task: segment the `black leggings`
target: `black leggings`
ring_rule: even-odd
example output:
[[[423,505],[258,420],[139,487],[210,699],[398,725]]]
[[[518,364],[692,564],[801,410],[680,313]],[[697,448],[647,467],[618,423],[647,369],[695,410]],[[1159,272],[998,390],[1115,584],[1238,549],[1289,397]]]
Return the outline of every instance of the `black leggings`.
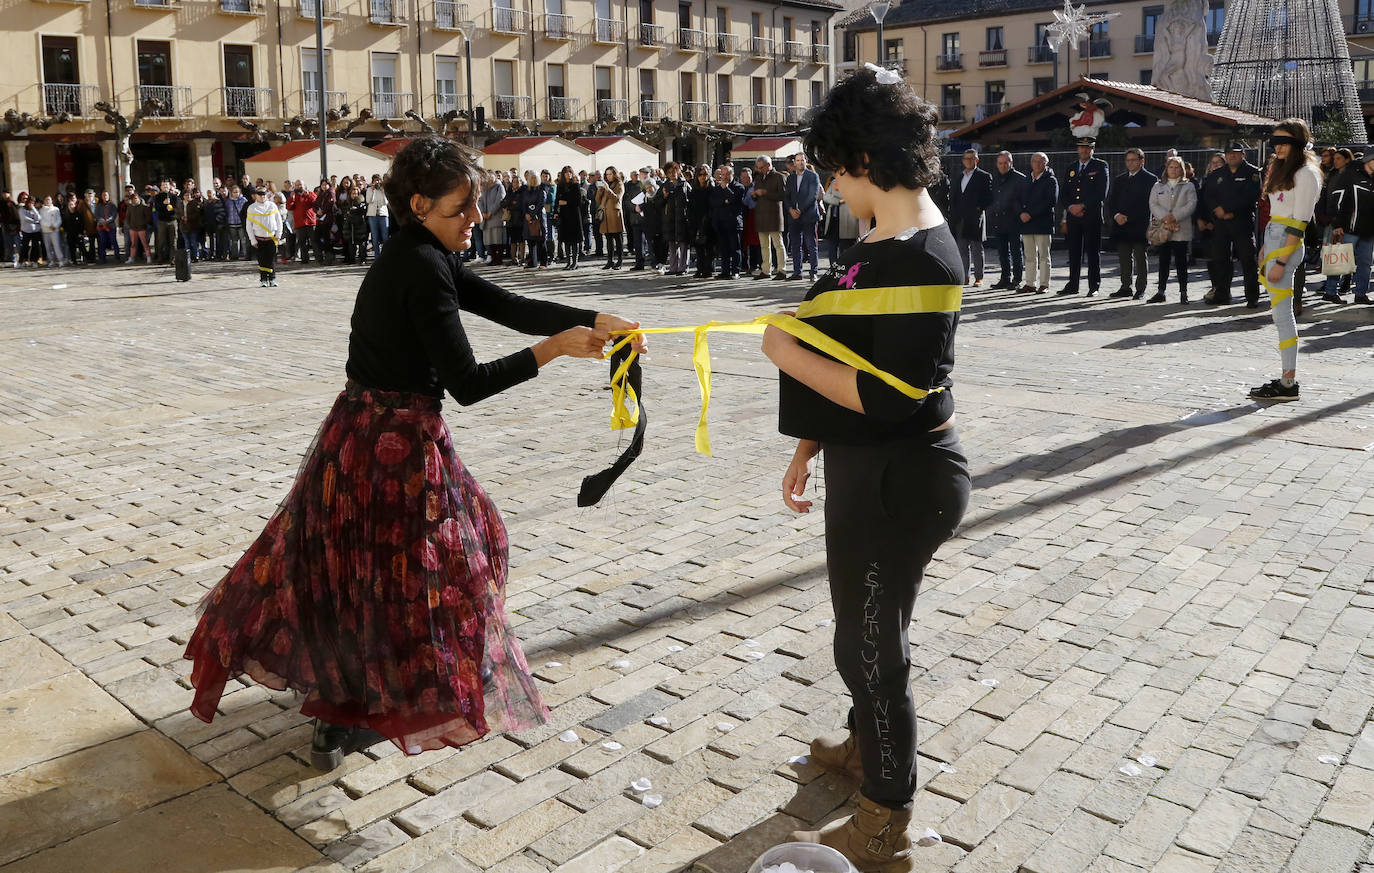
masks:
[[[260,275],[260,281],[275,281],[275,258],[278,244],[272,239],[257,238],[256,252]]]
[[[607,264],[618,267],[623,264],[624,250],[623,235],[618,232],[606,232],[604,235],[607,260]]]
[[[1170,240],[1158,246],[1159,258],[1158,287],[1161,292],[1167,287],[1172,259],[1176,268],[1178,284],[1181,292],[1186,293],[1188,280],[1187,265],[1189,243],[1185,241],[1178,241]]]
[[[893,809],[909,809],[915,795],[917,722],[910,686],[909,626],[923,571],[939,546],[953,534],[967,507],[970,491],[968,468],[954,428],[877,446],[824,445],[826,547],[831,596],[836,619],[834,652],[835,664],[854,701],[848,719],[858,738],[864,774],[862,792],[868,799]]]

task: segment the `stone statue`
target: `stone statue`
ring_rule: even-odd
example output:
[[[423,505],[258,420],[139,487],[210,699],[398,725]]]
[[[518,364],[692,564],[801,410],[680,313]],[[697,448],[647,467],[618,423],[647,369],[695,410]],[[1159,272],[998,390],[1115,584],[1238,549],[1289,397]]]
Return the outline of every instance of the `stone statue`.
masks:
[[[1152,76],[1152,84],[1159,88],[1209,102],[1212,98],[1208,77],[1212,68],[1212,59],[1208,52],[1205,15],[1207,8],[1207,0],[1171,0],[1156,24]]]

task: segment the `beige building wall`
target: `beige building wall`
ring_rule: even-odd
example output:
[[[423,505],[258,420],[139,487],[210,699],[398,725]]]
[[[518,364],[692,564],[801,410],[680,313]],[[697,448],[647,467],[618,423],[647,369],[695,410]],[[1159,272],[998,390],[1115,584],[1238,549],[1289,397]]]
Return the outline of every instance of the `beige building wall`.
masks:
[[[1034,12],[1005,13],[918,25],[888,25],[883,30],[891,65],[905,73],[909,82],[926,99],[940,106],[945,128],[953,129],[1029,99],[1052,87],[1087,75],[1127,82],[1148,81],[1153,55],[1144,20],[1145,9],[1162,10],[1167,0],[1128,0],[1124,2],[1088,3],[1088,12],[1114,12],[1120,14],[1105,24],[1105,36],[1096,37],[1086,59],[1079,45],[1057,56],[1037,39],[1037,29],[1055,22],[1052,3]],[[846,49],[842,30],[835,40],[841,44],[839,74],[867,62],[878,62],[877,34],[871,21],[853,29],[855,42]],[[989,28],[1001,28],[1001,50],[989,50]],[[958,51],[946,52],[947,37],[957,37]],[[1211,0],[1211,6],[1222,9],[1225,0]],[[948,88],[958,87],[957,100]],[[1357,0],[1342,0],[1343,4],[1352,6]]]
[[[449,0],[318,0],[324,3],[325,72],[330,107],[368,108],[397,127],[419,128],[402,116],[412,108],[431,120],[451,108],[467,109],[469,91],[495,128],[538,122],[543,132],[586,128],[597,119],[619,123],[642,113],[649,122],[665,116],[737,131],[739,136],[778,129],[801,115],[832,81],[830,21],[839,3],[691,2],[684,13],[676,0],[494,0],[460,3]],[[0,25],[7,50],[0,68],[0,108],[40,116],[66,108],[75,120],[5,137],[5,183],[45,191],[75,175],[78,186],[114,177],[113,136],[93,103],[111,100],[130,118],[144,95],[169,99],[167,116],[146,118],[134,138],[135,170],[209,178],[265,146],[248,141],[239,119],[276,130],[293,115],[317,112],[305,70],[312,65],[315,42],[312,0],[108,0],[64,0],[14,0]],[[386,134],[379,120],[357,128],[355,138],[377,141]],[[472,82],[468,81],[464,34],[470,35]]]

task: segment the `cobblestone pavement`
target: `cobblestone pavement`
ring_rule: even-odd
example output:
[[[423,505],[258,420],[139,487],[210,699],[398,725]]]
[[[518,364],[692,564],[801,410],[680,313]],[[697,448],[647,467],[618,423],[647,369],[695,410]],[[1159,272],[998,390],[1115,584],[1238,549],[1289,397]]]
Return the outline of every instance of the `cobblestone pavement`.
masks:
[[[514,565],[508,603],[554,714],[546,727],[412,759],[379,745],[325,776],[308,768],[308,727],[292,694],[232,685],[212,726],[191,718],[183,649],[199,601],[264,524],[341,384],[348,315],[360,270],[286,271],[280,289],[259,290],[246,267],[214,267],[183,286],[148,268],[0,273],[0,725],[0,871],[211,873],[233,870],[633,873],[738,873],[792,829],[839,815],[854,786],[798,761],[811,737],[840,725],[846,698],[833,668],[820,513],[791,517],[778,492],[790,446],[775,431],[775,380],[752,337],[715,335],[714,459],[691,453],[697,398],[686,337],[657,337],[645,381],[653,422],[646,452],[600,509],[576,509],[579,478],[614,456],[603,364],[559,361],[534,383],[472,408],[447,408],[462,456],[508,517]],[[940,551],[918,601],[911,639],[922,753],[914,822],[944,838],[920,853],[921,869],[979,873],[1374,872],[1374,638],[1374,404],[1371,311],[1311,304],[1302,321],[1301,404],[1260,409],[1243,391],[1275,374],[1275,335],[1266,312],[972,291],[967,294],[956,369],[960,429],[976,475],[973,502],[960,534]],[[508,287],[670,324],[752,316],[797,302],[801,283],[702,283],[588,269],[574,276],[487,268]],[[499,327],[469,324],[479,347],[494,357],[520,341]]]

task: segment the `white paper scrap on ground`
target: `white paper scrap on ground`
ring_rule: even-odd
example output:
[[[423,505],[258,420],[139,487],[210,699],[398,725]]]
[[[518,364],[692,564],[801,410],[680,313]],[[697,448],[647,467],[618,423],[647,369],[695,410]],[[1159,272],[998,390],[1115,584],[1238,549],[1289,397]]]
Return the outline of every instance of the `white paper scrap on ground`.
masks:
[[[1125,765],[1119,768],[1120,772],[1132,777],[1141,775],[1143,771],[1134,763],[1128,761]]]
[[[549,661],[551,662],[546,662],[544,666],[547,668],[555,668],[563,666],[562,662],[554,661]]]
[[[724,721],[716,723],[715,728],[718,732],[727,733],[734,729],[734,725]]]
[[[760,644],[756,640],[750,639],[743,640],[743,645],[751,648],[756,647]]]
[[[669,645],[666,650],[672,653],[676,653],[684,651],[684,647],[680,645]]]
[[[788,759],[788,763],[792,764],[803,765],[807,764],[809,761],[808,755],[796,755],[798,756],[793,756]]]
[[[917,842],[918,846],[929,847],[938,844],[942,842],[942,838],[934,829],[927,827],[924,831],[922,836]]]
[[[617,751],[623,748],[622,744],[614,741],[607,741],[602,744],[603,748],[610,751]]]
[[[64,283],[59,284],[55,284],[51,286],[53,290],[62,290],[68,288],[68,284]]]
[[[654,716],[648,719],[648,721],[651,725],[662,727],[666,727],[669,723],[669,721],[666,717],[660,716]]]
[[[577,742],[580,738],[578,734],[573,730],[569,729],[560,734],[558,738],[565,743]]]
[[[759,660],[763,659],[766,655],[766,653],[760,652],[749,652],[746,657],[752,660]]]
[[[1139,764],[1146,768],[1154,767],[1158,764],[1158,760],[1155,756],[1148,754],[1142,754],[1136,759]]]
[[[833,623],[833,619],[824,619],[819,621],[817,627],[830,627]]]
[[[651,782],[648,778],[642,777],[631,781],[631,788],[638,792],[644,792],[648,791],[653,787]]]
[[[1000,684],[998,680],[990,678],[986,678],[981,680],[981,684],[988,687],[996,687]]]
[[[663,798],[661,795],[653,794],[647,794],[642,799],[642,805],[650,809],[658,808],[663,802]]]
[[[1328,754],[1318,755],[1319,762],[1332,765],[1340,764],[1341,760],[1340,756]]]
[[[631,664],[628,660],[618,660],[611,663],[610,666],[613,669],[626,669],[630,668]]]
[[[952,774],[957,773],[957,769],[951,765],[944,762],[940,762],[939,767],[942,772]]]

